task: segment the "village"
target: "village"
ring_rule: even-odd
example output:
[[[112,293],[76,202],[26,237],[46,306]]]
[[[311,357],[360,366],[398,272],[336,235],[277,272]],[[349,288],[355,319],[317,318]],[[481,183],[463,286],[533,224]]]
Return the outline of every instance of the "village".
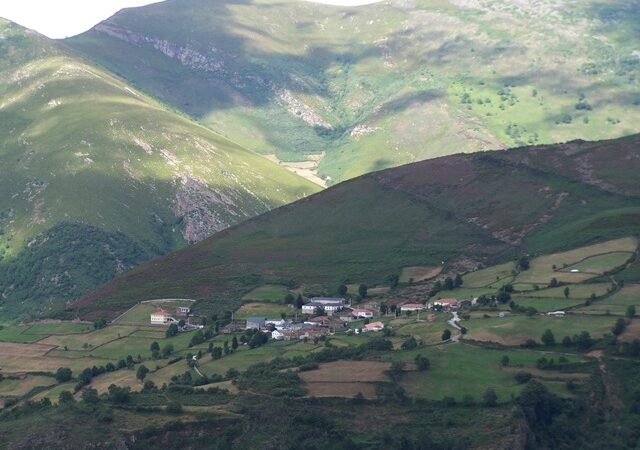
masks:
[[[242,320],[232,320],[219,331],[224,334],[230,334],[246,330],[257,330],[274,340],[316,339],[325,336],[332,335],[338,332],[358,334],[385,331],[386,324],[379,319],[415,314],[420,322],[420,313],[427,311],[423,321],[432,322],[436,319],[435,312],[456,312],[465,306],[470,306],[477,300],[437,299],[426,304],[418,303],[407,303],[389,308],[374,301],[370,301],[354,307],[351,300],[339,297],[312,297],[300,307],[301,314],[292,319],[288,319],[285,314],[278,318],[272,317],[252,316]],[[191,323],[191,308],[186,306],[178,306],[173,314],[160,307],[150,315],[150,325],[167,325],[176,324],[180,333],[205,328],[201,323]],[[354,322],[362,326],[351,327]]]

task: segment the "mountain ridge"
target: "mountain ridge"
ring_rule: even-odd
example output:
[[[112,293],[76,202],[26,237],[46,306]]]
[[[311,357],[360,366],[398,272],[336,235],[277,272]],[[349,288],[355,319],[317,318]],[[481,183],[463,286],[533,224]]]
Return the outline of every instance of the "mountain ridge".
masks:
[[[8,21],[1,21],[0,27],[0,111],[0,190],[5,194],[0,200],[0,271],[1,312],[16,311],[24,300],[37,310],[37,299],[59,304],[93,286],[89,280],[106,281],[95,267],[78,277],[82,282],[66,281],[70,290],[58,291],[53,280],[48,287],[45,281],[69,277],[67,262],[74,257],[71,252],[57,266],[53,264],[34,281],[28,264],[19,258],[31,245],[42,246],[40,256],[52,258],[61,238],[75,240],[73,234],[59,230],[49,233],[57,224],[68,224],[68,230],[75,229],[81,242],[84,236],[101,236],[107,249],[100,258],[108,262],[104,273],[117,273],[147,259],[196,241],[237,222],[318,190],[317,186],[161,104],[129,86],[126,81],[94,65],[68,48]],[[110,246],[109,242],[120,242],[124,238],[137,256],[131,259],[125,245]],[[116,262],[120,257],[109,254],[115,247],[122,250],[121,267]],[[96,233],[91,227],[99,227],[104,232]],[[45,298],[32,288],[37,285]],[[87,227],[80,233],[77,226]]]
[[[603,142],[575,142],[548,146],[448,156],[385,170],[353,179],[219,233],[195,245],[134,269],[77,301],[71,308],[85,314],[108,314],[143,298],[182,297],[200,299],[207,302],[240,297],[249,290],[262,284],[277,283],[300,286],[310,293],[330,293],[341,282],[380,284],[406,267],[446,265],[464,271],[510,259],[524,253],[540,254],[639,233],[640,206],[637,187],[627,195],[606,190],[589,180],[582,181],[552,164],[555,158],[573,154],[574,162],[587,156],[596,161],[605,160],[612,147],[622,157],[623,167],[616,161],[598,165],[596,172],[599,178],[617,187],[616,171],[624,170],[630,177],[640,166],[640,135],[634,136]],[[624,187],[627,177],[621,175],[619,183]]]

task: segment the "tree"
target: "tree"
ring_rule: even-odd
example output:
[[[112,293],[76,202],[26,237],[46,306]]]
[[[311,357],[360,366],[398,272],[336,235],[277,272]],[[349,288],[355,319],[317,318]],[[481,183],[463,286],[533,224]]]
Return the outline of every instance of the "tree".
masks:
[[[182,405],[177,402],[173,401],[169,403],[168,404],[165,409],[167,413],[178,415],[176,414],[181,414],[183,410]]]
[[[75,400],[72,393],[69,391],[65,390],[59,393],[59,404],[63,405],[64,404],[69,404],[74,403]]]
[[[163,357],[167,358],[168,357],[173,353],[174,349],[173,345],[169,343],[170,344],[167,344],[163,347],[162,352]]]
[[[362,298],[366,298],[368,289],[366,285],[364,284],[360,284],[360,285],[358,288],[358,292],[360,297]]]
[[[158,342],[155,341],[151,343],[150,348],[151,352],[158,352],[160,351],[160,347],[158,343]]]
[[[108,395],[109,399],[114,403],[120,404],[127,403],[130,398],[130,387],[124,387],[126,388],[116,386],[115,384],[111,384],[108,388]]]
[[[616,322],[612,329],[612,334],[613,332],[614,336],[618,336],[623,333],[626,327],[626,323],[624,319],[620,318],[616,321]]]
[[[558,281],[555,277],[553,278],[552,278],[549,284],[549,287],[553,288],[558,286]]]
[[[238,341],[236,336],[234,335],[232,339],[232,343],[231,346],[234,351],[237,350],[238,346],[239,346]]]
[[[136,378],[140,380],[142,382],[150,370],[143,364],[138,367],[136,374]]]
[[[570,289],[567,285],[564,290],[564,295],[566,299],[568,299],[570,295]]]
[[[386,315],[388,311],[388,305],[384,304],[386,303],[381,303],[380,306],[380,311],[381,315]]]
[[[400,361],[393,361],[390,368],[390,376],[392,380],[396,380],[397,381],[404,371],[404,362]]]
[[[81,397],[83,401],[90,404],[94,404],[98,403],[100,399],[96,390],[92,388],[87,388],[82,390]]]
[[[430,360],[426,357],[420,354],[417,354],[415,358],[415,362],[416,366],[419,371],[425,371],[429,369],[430,367]]]
[[[460,274],[456,274],[454,281],[454,287],[458,288],[459,287],[463,285],[463,280]]]
[[[203,333],[202,330],[197,330],[192,336],[191,341],[190,339],[189,347],[195,346],[201,344],[205,341],[205,338]]]
[[[497,404],[497,395],[494,389],[490,388],[487,388],[483,395],[483,397],[484,405],[488,407],[495,407]]]
[[[176,336],[178,333],[179,332],[177,324],[173,323],[171,323],[165,333],[166,337],[168,338]]]
[[[450,339],[452,334],[450,330],[449,329],[445,329],[442,334],[441,338],[444,342],[445,341]]]
[[[522,371],[518,371],[514,376],[515,381],[520,384],[524,384],[528,382],[532,379],[532,374],[528,372]]]
[[[107,323],[105,319],[102,318],[95,320],[93,324],[94,328],[95,329],[101,329],[105,327],[106,327]]]
[[[304,302],[303,298],[301,294],[298,294],[297,299],[296,297],[295,305],[297,309],[301,309],[304,303]]]
[[[454,283],[452,278],[450,277],[446,277],[444,283],[444,289],[447,290],[452,290],[454,287]]]
[[[412,336],[406,340],[402,343],[401,348],[404,350],[410,350],[415,349],[418,345],[416,339]]]
[[[227,355],[231,353],[231,349],[230,349],[228,340],[225,340],[223,346],[223,351],[225,355]]]
[[[629,305],[626,311],[626,317],[631,319],[635,317],[636,313],[636,307],[633,305]]]
[[[589,348],[593,345],[593,340],[590,335],[591,334],[587,331],[582,331],[575,339],[575,343],[580,349],[585,350]]]
[[[509,366],[510,362],[510,359],[508,355],[503,355],[500,361],[501,366]]]
[[[569,347],[573,345],[573,341],[572,340],[569,336],[565,336],[562,340],[562,345],[566,347]]]
[[[61,383],[70,381],[72,377],[72,373],[71,369],[63,367],[60,367],[56,372],[55,377],[56,381],[57,381]]]
[[[555,344],[555,338],[551,330],[547,329],[543,334],[541,338],[542,343],[546,346],[551,346]]]
[[[348,287],[344,284],[340,284],[337,290],[338,295],[343,296],[345,296],[346,295],[348,291]]]
[[[519,260],[517,266],[520,271],[524,271],[528,270],[530,266],[530,262],[528,256],[522,256]]]
[[[291,293],[287,293],[284,297],[283,301],[284,301],[285,304],[294,304],[295,302],[295,296]]]
[[[216,360],[222,358],[223,351],[221,347],[217,346],[213,348],[211,353],[212,357],[212,359]]]

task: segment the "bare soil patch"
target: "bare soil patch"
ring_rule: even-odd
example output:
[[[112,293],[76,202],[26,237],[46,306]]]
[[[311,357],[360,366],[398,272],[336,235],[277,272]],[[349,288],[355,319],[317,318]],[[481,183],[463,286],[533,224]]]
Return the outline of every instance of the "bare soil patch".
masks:
[[[299,375],[306,383],[321,382],[338,383],[361,382],[369,382],[388,381],[387,377],[384,373],[389,367],[389,363],[373,361],[338,361],[320,365],[319,369],[303,372]]]

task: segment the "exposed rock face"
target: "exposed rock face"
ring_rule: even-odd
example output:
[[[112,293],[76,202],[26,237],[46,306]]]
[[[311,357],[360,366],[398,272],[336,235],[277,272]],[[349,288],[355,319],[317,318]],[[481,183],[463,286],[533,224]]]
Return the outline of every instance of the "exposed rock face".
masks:
[[[187,45],[181,46],[163,39],[156,38],[107,23],[100,23],[93,29],[118,39],[138,46],[149,45],[170,58],[178,60],[182,65],[197,70],[205,71],[232,80],[233,88],[238,89],[247,85],[256,85],[272,90],[277,102],[281,105],[292,115],[298,117],[311,126],[328,129],[333,129],[332,125],[324,120],[313,108],[294,96],[290,90],[278,87],[273,83],[269,83],[263,78],[255,74],[241,74],[230,69],[226,61],[233,61],[233,55],[228,54],[214,47],[208,50],[206,54]]]
[[[235,207],[234,202],[224,194],[213,190],[204,183],[189,176],[183,176],[179,183],[172,208],[177,217],[183,220],[182,235],[189,242],[196,242],[226,228],[230,225],[221,215],[218,210],[222,206],[227,207]]]

